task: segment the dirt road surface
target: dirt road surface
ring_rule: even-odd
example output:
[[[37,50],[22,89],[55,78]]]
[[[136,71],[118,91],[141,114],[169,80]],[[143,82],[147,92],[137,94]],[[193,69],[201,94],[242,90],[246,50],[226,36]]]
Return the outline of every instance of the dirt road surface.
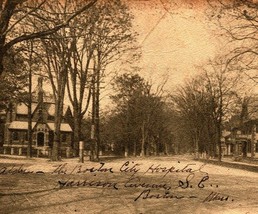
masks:
[[[258,213],[258,173],[197,162],[186,156],[135,158],[104,160],[100,163],[94,163],[87,161],[81,165],[77,159],[65,159],[59,162],[51,162],[46,159],[0,158],[0,213],[79,213],[94,214],[98,213],[105,214],[141,214],[187,213],[191,214],[214,213],[219,214],[228,213],[239,214]]]

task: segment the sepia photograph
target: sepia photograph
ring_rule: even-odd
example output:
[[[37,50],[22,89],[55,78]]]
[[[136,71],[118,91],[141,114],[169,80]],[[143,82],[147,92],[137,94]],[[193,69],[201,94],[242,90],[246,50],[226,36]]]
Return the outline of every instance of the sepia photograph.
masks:
[[[0,0],[0,214],[154,214],[258,214],[258,4],[258,0]]]

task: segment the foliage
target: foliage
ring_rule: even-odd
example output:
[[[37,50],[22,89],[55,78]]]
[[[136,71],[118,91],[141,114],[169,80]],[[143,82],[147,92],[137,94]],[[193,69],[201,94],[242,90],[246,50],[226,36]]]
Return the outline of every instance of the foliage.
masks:
[[[4,58],[4,63],[7,71],[2,74],[0,78],[1,79],[0,84],[0,107],[1,109],[5,109],[7,108],[10,101],[17,101],[21,100],[22,101],[26,100],[27,95],[27,91],[26,89],[28,85],[28,75],[26,72],[26,65],[24,55],[23,57],[20,53],[16,53],[13,51],[9,51],[8,55]]]
[[[4,70],[3,62],[3,58],[12,47],[17,44],[21,42],[38,38],[41,38],[56,32],[65,27],[69,24],[72,19],[95,4],[96,0],[91,1],[76,11],[73,11],[60,22],[56,22],[52,15],[55,15],[46,9],[51,8],[51,3],[54,3],[54,1],[50,2],[45,0],[35,0],[31,1],[23,0],[19,0],[15,1],[11,0],[0,1],[0,76]],[[45,21],[46,25],[42,26],[38,31],[26,21],[29,19]],[[40,16],[42,13],[46,13],[49,15],[46,17]],[[66,7],[65,2],[62,6]],[[25,34],[22,29],[25,29]],[[50,28],[48,27],[52,24]]]
[[[233,70],[222,60],[218,58],[201,68],[202,70],[202,74],[196,77],[178,89],[178,92],[173,95],[172,99],[175,104],[175,108],[177,111],[179,124],[178,122],[177,128],[179,131],[178,135],[183,132],[190,137],[185,139],[190,139],[189,146],[192,147],[196,154],[196,158],[198,158],[198,153],[206,151],[209,155],[213,156],[217,153],[221,160],[222,152],[222,146],[221,142],[222,130],[226,122],[235,114],[239,104],[239,91],[241,90],[242,82],[241,75],[234,70]]]
[[[223,49],[224,53],[222,54],[226,56],[228,63],[244,73],[255,82],[257,83],[257,70],[258,42],[258,31],[257,27],[258,17],[258,4],[256,1],[246,0],[248,1],[238,0],[234,0],[230,1],[226,0],[208,0],[210,6],[209,14],[210,20],[215,21],[222,32],[224,36],[226,36],[228,41],[226,46],[227,52]]]
[[[105,139],[113,143],[115,147],[115,151],[121,154],[125,151],[125,155],[129,154],[136,155],[143,155],[158,154],[161,152],[166,153],[170,153],[170,149],[169,146],[172,140],[172,137],[170,131],[169,109],[163,99],[163,97],[152,93],[150,84],[137,74],[126,73],[117,77],[114,82],[114,86],[116,93],[115,95],[111,97],[116,105],[116,109],[110,115],[105,125],[105,129],[107,129]]]

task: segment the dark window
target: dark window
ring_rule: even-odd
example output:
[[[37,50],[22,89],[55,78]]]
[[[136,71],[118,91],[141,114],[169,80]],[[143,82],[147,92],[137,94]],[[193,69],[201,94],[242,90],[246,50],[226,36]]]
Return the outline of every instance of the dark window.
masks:
[[[251,143],[252,142],[248,141],[247,146],[247,152],[250,153],[251,151]]]
[[[13,132],[12,137],[13,140],[15,141],[19,140],[19,136],[18,132]]]
[[[49,115],[48,118],[49,121],[54,121],[55,117],[54,119],[54,116]]]
[[[64,132],[62,135],[62,142],[66,142],[66,134]]]
[[[44,133],[43,132],[39,132],[37,135],[37,146],[44,146]]]
[[[230,151],[230,153],[233,153],[234,151],[234,145],[231,144]]]
[[[28,141],[28,132],[25,132],[25,141]]]

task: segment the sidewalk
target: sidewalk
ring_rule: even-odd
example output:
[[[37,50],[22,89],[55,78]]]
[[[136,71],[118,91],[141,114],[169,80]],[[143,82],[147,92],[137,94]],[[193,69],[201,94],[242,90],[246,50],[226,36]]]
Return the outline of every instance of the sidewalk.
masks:
[[[258,172],[258,159],[253,160],[253,161],[246,159],[239,161],[234,161],[232,157],[224,157],[220,163],[217,159],[199,159],[199,161],[206,163],[213,164],[221,166],[229,167],[239,169],[241,169],[254,172]]]

